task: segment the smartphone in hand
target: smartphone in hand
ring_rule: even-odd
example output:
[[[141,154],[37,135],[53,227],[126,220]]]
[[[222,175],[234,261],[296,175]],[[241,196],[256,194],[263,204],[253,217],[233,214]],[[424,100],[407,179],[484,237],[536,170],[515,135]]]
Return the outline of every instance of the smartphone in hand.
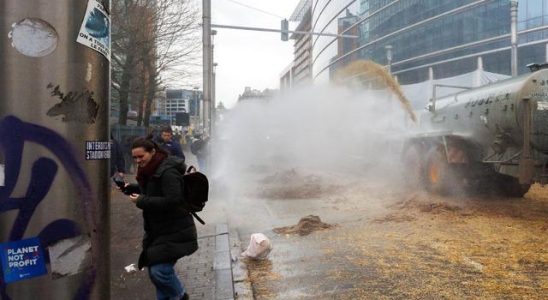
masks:
[[[132,194],[132,190],[131,192],[126,186],[126,182],[119,178],[114,177],[113,180],[115,183],[120,189],[124,194],[128,195]]]
[[[116,185],[121,189],[123,189],[124,188],[126,183],[122,179],[115,177],[113,177],[113,180]]]

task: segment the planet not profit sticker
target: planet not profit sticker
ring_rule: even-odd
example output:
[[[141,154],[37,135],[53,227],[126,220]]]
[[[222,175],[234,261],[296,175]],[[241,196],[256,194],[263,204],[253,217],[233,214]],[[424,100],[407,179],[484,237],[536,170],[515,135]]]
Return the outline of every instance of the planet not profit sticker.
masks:
[[[4,282],[9,283],[41,276],[47,273],[45,262],[43,249],[38,238],[31,238],[27,239],[0,244],[0,263],[1,261]]]

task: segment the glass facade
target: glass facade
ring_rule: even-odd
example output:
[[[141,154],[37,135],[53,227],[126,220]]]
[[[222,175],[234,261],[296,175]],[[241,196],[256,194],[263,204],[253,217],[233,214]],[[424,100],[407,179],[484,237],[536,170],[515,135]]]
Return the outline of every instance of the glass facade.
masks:
[[[471,0],[317,0],[313,2],[312,22],[313,32],[320,32],[358,35],[357,39],[346,39],[322,36],[316,36],[313,41],[313,75],[316,81],[328,81],[338,69],[356,59],[370,59],[380,64],[387,64],[385,45],[391,45],[393,56],[391,68],[401,83],[413,83],[427,80],[429,66],[433,68],[436,78],[453,76],[469,72],[475,69],[478,55],[482,57],[486,71],[510,75],[510,0],[475,1]],[[546,43],[548,39],[548,0],[518,0],[518,25],[519,41],[518,60],[520,72],[526,72],[526,63],[546,61]]]
[[[166,89],[165,111],[165,115],[173,117],[178,112],[188,112],[191,116],[195,116],[199,114],[199,103],[202,99],[202,95],[201,91],[180,89]]]

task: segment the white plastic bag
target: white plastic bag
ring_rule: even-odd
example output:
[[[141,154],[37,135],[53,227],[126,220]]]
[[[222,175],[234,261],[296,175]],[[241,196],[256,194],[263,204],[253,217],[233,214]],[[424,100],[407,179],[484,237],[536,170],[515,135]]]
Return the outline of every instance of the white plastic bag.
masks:
[[[255,233],[251,235],[249,245],[245,251],[240,255],[253,259],[262,259],[266,258],[272,249],[272,244],[268,237],[261,233]]]
[[[131,264],[129,265],[125,267],[124,267],[127,273],[133,273],[138,271],[138,269],[136,265],[135,264]]]

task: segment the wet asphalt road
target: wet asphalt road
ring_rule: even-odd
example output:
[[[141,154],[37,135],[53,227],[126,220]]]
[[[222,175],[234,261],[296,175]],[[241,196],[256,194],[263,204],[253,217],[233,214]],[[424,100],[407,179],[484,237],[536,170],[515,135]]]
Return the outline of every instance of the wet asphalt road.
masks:
[[[419,192],[404,191],[394,184],[372,177],[312,173],[303,171],[292,175],[290,181],[260,173],[248,180],[245,187],[238,189],[222,189],[223,200],[215,204],[232,229],[237,229],[244,246],[248,244],[250,233],[262,232],[271,238],[274,248],[267,260],[247,263],[255,299],[546,299],[548,295],[548,188],[536,186],[524,199],[461,196],[441,197]],[[318,215],[323,222],[336,225],[333,229],[318,231],[307,236],[276,234],[271,229],[297,224],[299,219],[308,215]]]

